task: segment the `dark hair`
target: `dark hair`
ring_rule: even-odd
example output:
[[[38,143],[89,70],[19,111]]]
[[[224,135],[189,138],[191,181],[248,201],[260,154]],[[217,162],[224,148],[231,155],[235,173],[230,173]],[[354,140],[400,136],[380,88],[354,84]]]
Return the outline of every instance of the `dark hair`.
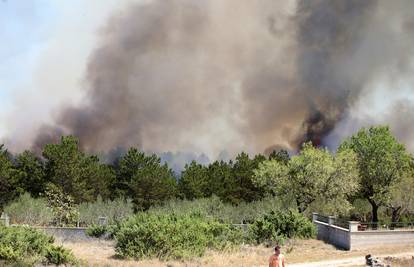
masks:
[[[276,245],[274,249],[276,250],[280,250],[281,247],[278,245]]]

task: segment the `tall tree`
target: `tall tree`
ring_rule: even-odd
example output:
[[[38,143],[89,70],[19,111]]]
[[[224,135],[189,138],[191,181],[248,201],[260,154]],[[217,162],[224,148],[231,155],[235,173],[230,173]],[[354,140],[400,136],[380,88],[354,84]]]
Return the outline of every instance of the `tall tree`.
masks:
[[[17,187],[19,188],[18,191],[24,191],[28,192],[33,196],[39,196],[39,194],[43,193],[47,181],[45,175],[43,162],[31,151],[24,151],[16,157],[15,163],[18,171],[19,169],[19,179]]]
[[[0,145],[0,193],[1,191],[0,198],[0,209],[17,195],[13,187],[13,180],[15,180],[15,172],[14,167],[10,158],[10,154],[8,152],[4,147],[4,145]]]
[[[266,158],[262,155],[257,155],[252,159],[250,159],[247,153],[243,152],[237,155],[232,169],[233,176],[235,180],[235,186],[228,193],[232,195],[237,204],[243,201],[249,202],[261,199],[264,195],[264,191],[253,183],[254,170],[259,166],[259,163],[263,162]]]
[[[233,178],[232,170],[233,162],[231,161],[227,162],[220,160],[222,161],[216,161],[210,164],[207,169],[208,179],[207,196],[215,195],[219,197],[223,201],[232,203],[237,202],[233,198],[233,196],[227,193],[235,186],[235,181]]]
[[[186,164],[178,183],[178,187],[181,194],[187,199],[191,200],[197,198],[207,197],[209,195],[208,188],[208,172],[206,167],[202,165],[197,163],[196,161],[192,161],[189,165]]]
[[[135,148],[130,148],[125,156],[120,161],[120,168],[118,174],[118,183],[128,190],[128,194],[133,200],[136,210],[147,210],[150,206],[161,203],[166,200],[177,196],[177,183],[172,171],[167,164],[162,165],[160,158],[155,155],[146,156],[144,153]]]
[[[268,160],[261,163],[255,172],[254,181],[256,185],[267,189],[267,192],[281,196],[287,194],[294,198],[299,212],[303,212],[315,201],[333,201],[344,204],[343,206],[350,206],[347,200],[347,195],[355,191],[358,185],[358,174],[356,170],[356,156],[351,150],[344,150],[340,152],[334,157],[328,150],[315,148],[309,142],[302,147],[302,149],[299,154],[292,157],[290,161],[286,164],[276,160]]]
[[[338,150],[351,149],[357,154],[361,188],[360,195],[368,200],[372,207],[372,222],[378,222],[378,208],[386,204],[391,195],[391,187],[400,181],[404,175],[406,175],[412,160],[404,145],[398,142],[391,132],[388,126],[374,126],[367,129],[363,128],[356,134],[343,142]]]
[[[61,188],[63,193],[71,195],[74,199],[75,203],[79,203],[96,199],[97,195],[108,196],[108,191],[107,186],[111,183],[114,178],[114,173],[105,166],[101,166],[97,157],[86,155],[79,149],[78,139],[72,136],[62,136],[60,144],[47,144],[43,150],[43,156],[46,160],[45,169],[46,174],[49,181]]]
[[[404,175],[400,181],[391,186],[390,192],[391,192],[389,200],[385,204],[387,208],[391,211],[391,222],[398,222],[401,216],[410,214],[414,213],[414,166],[412,166],[411,171]]]

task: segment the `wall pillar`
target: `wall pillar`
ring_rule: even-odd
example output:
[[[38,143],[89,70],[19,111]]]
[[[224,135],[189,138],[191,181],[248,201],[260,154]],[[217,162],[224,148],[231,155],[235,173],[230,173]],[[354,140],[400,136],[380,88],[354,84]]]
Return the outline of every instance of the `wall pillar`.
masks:
[[[334,216],[328,216],[328,223],[329,225],[333,225],[335,221],[336,217]]]
[[[349,231],[352,232],[357,232],[358,230],[358,225],[361,223],[358,221],[349,221]]]
[[[312,214],[312,222],[315,223],[316,222],[318,217],[318,213],[314,212]]]
[[[0,217],[0,222],[2,222],[7,228],[10,224],[10,220],[9,216],[5,213],[2,213]]]

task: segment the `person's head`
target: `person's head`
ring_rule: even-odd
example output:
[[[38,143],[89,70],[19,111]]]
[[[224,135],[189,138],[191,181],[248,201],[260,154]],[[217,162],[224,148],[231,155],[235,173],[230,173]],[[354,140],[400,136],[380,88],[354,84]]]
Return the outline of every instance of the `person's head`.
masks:
[[[278,245],[276,245],[274,249],[275,250],[275,254],[278,255],[280,254],[280,249],[282,248]]]

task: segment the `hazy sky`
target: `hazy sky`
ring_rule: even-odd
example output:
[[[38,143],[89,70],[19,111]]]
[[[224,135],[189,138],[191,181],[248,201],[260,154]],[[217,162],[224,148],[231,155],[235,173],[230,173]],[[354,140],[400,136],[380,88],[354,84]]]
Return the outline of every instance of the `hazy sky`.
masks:
[[[6,136],[19,136],[24,137],[37,127],[40,122],[50,121],[54,111],[59,104],[77,101],[81,96],[82,80],[87,59],[92,49],[100,29],[111,14],[121,10],[129,3],[139,1],[123,0],[76,0],[66,1],[44,0],[0,0],[0,39],[2,43],[0,50],[0,138]],[[30,117],[23,129],[16,122],[20,117]]]
[[[150,2],[150,0],[7,0],[0,0],[0,74],[0,143],[3,141],[18,150],[26,148],[28,144],[13,142],[32,139],[38,127],[44,123],[52,121],[60,106],[78,102],[83,99],[82,90],[86,85],[84,79],[86,66],[90,56],[98,44],[99,32],[107,23],[109,18],[118,13],[127,13],[127,6],[132,3]],[[414,100],[413,77],[410,73],[414,68],[414,61],[411,68],[406,68],[408,73],[393,75],[394,70],[386,71],[374,83],[366,85],[359,99],[353,103],[349,113],[337,126],[327,139],[334,146],[345,136],[361,127],[377,123],[386,123],[398,131],[403,139],[414,152],[414,143],[410,129],[414,123]],[[203,151],[210,149],[211,145],[199,138],[193,140],[194,146]],[[227,136],[223,142],[234,143],[234,136],[228,131],[216,135]],[[213,157],[218,151],[212,149],[208,155]],[[410,10],[405,10],[407,17],[412,15]],[[387,27],[394,30],[390,22]],[[405,37],[396,33],[397,38]],[[402,10],[395,6],[396,11]],[[394,44],[401,43],[399,39]],[[386,44],[377,47],[384,48]],[[407,55],[409,59],[414,55]],[[397,3],[406,3],[402,0]]]

